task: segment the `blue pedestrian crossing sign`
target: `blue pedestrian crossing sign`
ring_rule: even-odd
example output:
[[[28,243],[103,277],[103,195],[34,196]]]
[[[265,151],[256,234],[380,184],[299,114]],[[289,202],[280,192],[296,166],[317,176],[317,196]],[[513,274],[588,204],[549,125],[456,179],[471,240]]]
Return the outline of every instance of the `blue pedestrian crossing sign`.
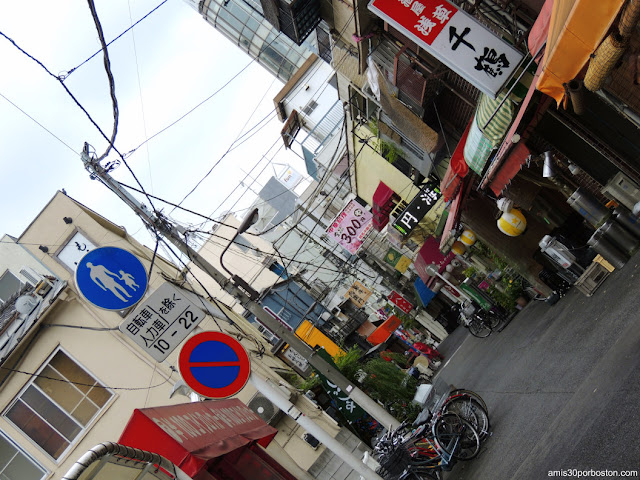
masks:
[[[76,286],[84,298],[95,306],[105,309],[114,311],[126,309],[138,303],[143,297],[148,286],[147,273],[141,261],[129,251],[115,247],[100,247],[89,252],[79,261],[75,274]]]

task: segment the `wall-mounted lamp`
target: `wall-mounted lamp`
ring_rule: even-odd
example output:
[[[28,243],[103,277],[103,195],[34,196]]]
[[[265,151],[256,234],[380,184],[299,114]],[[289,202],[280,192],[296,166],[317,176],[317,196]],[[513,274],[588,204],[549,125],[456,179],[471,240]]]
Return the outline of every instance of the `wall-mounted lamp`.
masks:
[[[553,165],[553,156],[551,151],[544,152],[543,177],[546,178],[551,178],[555,176],[555,173]]]
[[[71,224],[73,221],[74,220],[70,217],[63,217],[63,222],[64,220],[65,224]]]
[[[46,246],[41,245],[38,247],[42,252],[47,253],[49,252],[49,248]]]

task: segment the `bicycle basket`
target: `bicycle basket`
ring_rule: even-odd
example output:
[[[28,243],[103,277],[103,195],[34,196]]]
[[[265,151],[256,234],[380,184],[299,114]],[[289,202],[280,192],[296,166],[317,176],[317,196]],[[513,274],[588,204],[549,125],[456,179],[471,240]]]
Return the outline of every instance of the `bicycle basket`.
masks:
[[[377,460],[380,464],[380,466],[375,472],[386,480],[396,480],[404,471],[407,467],[411,459],[410,454],[404,445],[398,445],[395,449]]]

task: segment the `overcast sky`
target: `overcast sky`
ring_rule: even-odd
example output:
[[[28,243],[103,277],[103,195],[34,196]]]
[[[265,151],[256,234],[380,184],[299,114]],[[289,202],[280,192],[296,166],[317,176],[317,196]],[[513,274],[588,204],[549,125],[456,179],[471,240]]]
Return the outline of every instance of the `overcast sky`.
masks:
[[[69,195],[126,229],[140,240],[151,246],[142,224],[114,194],[88,176],[78,155],[86,141],[101,155],[108,144],[55,78],[0,36],[0,129],[1,203],[0,232],[18,237],[57,191],[64,188]],[[115,144],[121,153],[129,152],[207,98],[249,64],[252,60],[215,31],[198,13],[182,0],[170,0],[108,48],[120,111],[118,133]],[[283,85],[255,62],[218,94],[125,159],[148,192],[178,204],[242,132],[254,126],[274,109],[273,98]],[[55,2],[0,2],[0,30],[57,76],[76,67],[100,48],[97,32],[86,1],[59,0]],[[204,215],[243,208],[256,196],[249,191],[240,205],[232,206],[246,188],[238,189],[220,210],[220,204],[248,173],[261,171],[283,143],[278,138],[282,125],[272,113],[270,122],[249,140],[226,156],[183,205]],[[112,136],[113,112],[101,53],[69,75],[65,84],[108,137]],[[96,0],[96,8],[108,43],[163,0]],[[281,149],[275,156],[275,164],[291,163],[300,173],[306,173],[300,158]],[[123,164],[112,175],[124,184],[137,185]],[[201,221],[176,210],[173,215],[182,222]],[[274,166],[267,165],[260,186],[274,173]],[[47,129],[51,134],[19,110],[16,105]]]

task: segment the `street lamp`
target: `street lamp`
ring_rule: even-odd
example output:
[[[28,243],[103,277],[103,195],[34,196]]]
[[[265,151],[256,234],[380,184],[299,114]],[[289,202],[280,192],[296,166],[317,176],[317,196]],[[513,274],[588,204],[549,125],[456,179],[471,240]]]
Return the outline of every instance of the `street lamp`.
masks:
[[[254,208],[243,220],[230,241],[220,255],[220,265],[230,276],[231,280],[234,284],[239,286],[247,292],[252,300],[255,300],[259,298],[259,293],[254,289],[243,279],[237,275],[232,273],[228,268],[226,268],[223,262],[223,256],[228,249],[238,236],[248,230],[251,226],[257,222],[259,218],[258,209]]]
[[[455,286],[450,281],[440,274],[437,268],[434,264],[428,264],[425,269],[426,273],[431,276],[437,276],[446,283],[463,297],[467,299],[468,301],[473,302],[471,298],[466,294]]]

